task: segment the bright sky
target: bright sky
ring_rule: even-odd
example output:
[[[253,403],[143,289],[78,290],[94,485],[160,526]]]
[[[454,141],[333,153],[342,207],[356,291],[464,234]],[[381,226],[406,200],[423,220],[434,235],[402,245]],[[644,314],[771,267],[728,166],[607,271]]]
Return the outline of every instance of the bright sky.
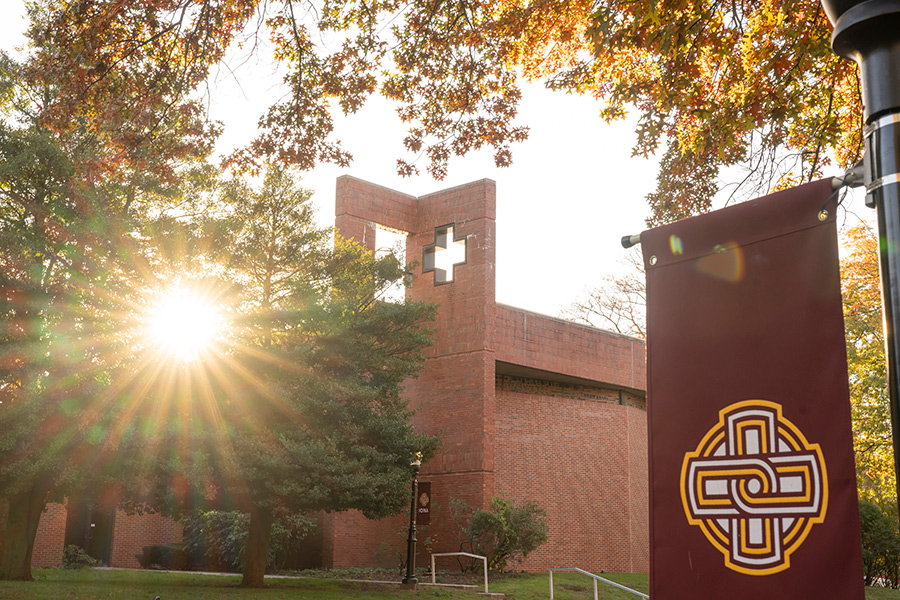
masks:
[[[605,275],[624,272],[620,237],[642,231],[648,210],[644,197],[655,185],[656,161],[630,157],[635,125],[631,119],[608,126],[598,117],[599,103],[589,98],[548,91],[537,85],[525,85],[519,122],[531,127],[529,140],[513,147],[513,166],[502,169],[495,168],[489,151],[451,160],[448,178],[437,182],[427,175],[401,179],[395,171],[396,158],[407,158],[402,143],[406,130],[388,103],[375,96],[357,115],[337,118],[336,135],[354,156],[354,163],[345,170],[326,164],[303,176],[303,185],[314,190],[321,224],[332,225],[336,177],[347,174],[417,196],[487,177],[497,182],[497,301],[554,316],[599,283]],[[223,152],[251,139],[259,115],[276,95],[280,80],[269,63],[251,60],[237,69],[236,78],[220,73],[210,108],[212,116],[226,124],[219,148]],[[0,27],[0,47],[7,49],[23,43],[24,4],[18,0],[6,0]],[[418,165],[424,174],[427,163]]]

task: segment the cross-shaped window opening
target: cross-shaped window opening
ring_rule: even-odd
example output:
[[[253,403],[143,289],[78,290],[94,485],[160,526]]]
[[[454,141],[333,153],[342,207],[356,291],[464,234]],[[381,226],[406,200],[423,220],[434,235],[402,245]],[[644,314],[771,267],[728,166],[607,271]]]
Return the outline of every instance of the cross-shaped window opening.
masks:
[[[434,285],[449,283],[454,280],[454,267],[466,263],[467,257],[467,243],[466,236],[456,239],[454,235],[455,223],[435,228],[435,242],[423,247],[423,273],[434,271]]]

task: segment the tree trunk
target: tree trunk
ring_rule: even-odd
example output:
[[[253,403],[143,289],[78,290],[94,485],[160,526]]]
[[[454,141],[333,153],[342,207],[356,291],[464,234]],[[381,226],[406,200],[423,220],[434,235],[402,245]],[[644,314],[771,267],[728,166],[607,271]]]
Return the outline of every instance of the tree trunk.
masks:
[[[274,516],[271,510],[255,506],[251,511],[247,544],[243,564],[243,577],[241,587],[263,587],[268,555],[270,537]]]
[[[4,534],[2,560],[0,564],[0,580],[17,580],[32,581],[31,566],[31,561],[37,529],[40,517],[46,505],[46,490],[39,486],[35,486],[30,490],[10,498],[8,505],[7,527]]]

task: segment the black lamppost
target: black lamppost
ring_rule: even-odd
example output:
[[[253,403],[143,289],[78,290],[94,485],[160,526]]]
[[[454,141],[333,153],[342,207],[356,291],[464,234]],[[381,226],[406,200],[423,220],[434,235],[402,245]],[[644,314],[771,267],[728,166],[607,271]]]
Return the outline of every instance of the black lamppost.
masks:
[[[415,586],[418,582],[415,572],[416,538],[416,523],[418,484],[417,479],[421,464],[422,452],[417,452],[414,460],[410,463],[413,469],[412,492],[410,510],[410,518],[408,540],[408,549],[406,575],[402,581],[403,584]]]
[[[822,0],[823,6],[833,27],[832,48],[838,55],[856,61],[859,66],[865,121],[864,181],[867,189],[866,205],[877,209],[880,237],[880,262],[885,323],[886,352],[894,450],[895,472],[900,473],[900,363],[900,343],[897,333],[900,328],[900,0]]]

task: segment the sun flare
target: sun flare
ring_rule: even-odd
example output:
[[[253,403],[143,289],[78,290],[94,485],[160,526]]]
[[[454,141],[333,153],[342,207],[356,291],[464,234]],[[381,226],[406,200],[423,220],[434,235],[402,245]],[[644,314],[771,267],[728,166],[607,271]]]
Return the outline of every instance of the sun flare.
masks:
[[[155,345],[165,353],[187,361],[197,358],[212,348],[222,328],[222,318],[219,310],[209,299],[192,290],[178,287],[171,290],[161,297],[151,313],[149,321],[149,333]]]

